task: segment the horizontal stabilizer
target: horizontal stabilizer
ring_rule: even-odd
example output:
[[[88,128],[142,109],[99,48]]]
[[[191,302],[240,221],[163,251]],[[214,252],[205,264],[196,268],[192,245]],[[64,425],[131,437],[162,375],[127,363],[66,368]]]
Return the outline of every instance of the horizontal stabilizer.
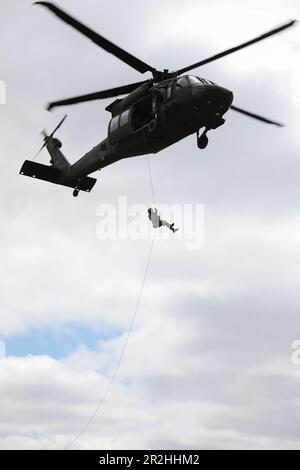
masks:
[[[20,174],[34,178],[65,186],[72,188],[76,188],[82,191],[90,192],[95,184],[97,180],[94,178],[88,177],[84,177],[80,179],[80,183],[76,180],[70,180],[66,181],[62,178],[64,171],[59,170],[56,168],[38,163],[26,160],[23,165],[20,171]]]

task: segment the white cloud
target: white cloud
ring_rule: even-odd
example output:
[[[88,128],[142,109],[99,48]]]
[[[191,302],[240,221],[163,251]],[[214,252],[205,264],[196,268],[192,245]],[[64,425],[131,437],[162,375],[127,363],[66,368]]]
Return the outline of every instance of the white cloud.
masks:
[[[77,448],[248,448],[298,448],[298,430],[295,423],[294,407],[297,401],[294,393],[299,384],[299,369],[274,355],[271,362],[252,367],[240,365],[233,370],[230,364],[224,363],[217,350],[208,365],[207,356],[194,351],[197,356],[193,364],[184,364],[187,356],[180,356],[183,350],[176,337],[168,336],[166,345],[163,340],[164,334],[161,329],[155,337],[149,328],[147,342],[135,332],[130,343],[129,352],[119,375],[95,419],[85,432],[74,443]],[[0,448],[65,448],[80,431],[96,408],[108,385],[108,376],[85,367],[78,369],[79,360],[90,359],[95,353],[81,350],[68,359],[59,362],[47,356],[20,358],[8,358],[0,362],[2,417],[0,427],[1,433]],[[120,344],[103,345],[112,351],[112,357],[117,357]],[[189,341],[189,336],[182,333],[182,343]],[[165,346],[177,346],[177,353]],[[157,355],[161,366],[151,359]],[[220,402],[220,397],[227,397],[225,402]],[[278,390],[280,380],[283,393]],[[282,421],[284,415],[288,418]]]

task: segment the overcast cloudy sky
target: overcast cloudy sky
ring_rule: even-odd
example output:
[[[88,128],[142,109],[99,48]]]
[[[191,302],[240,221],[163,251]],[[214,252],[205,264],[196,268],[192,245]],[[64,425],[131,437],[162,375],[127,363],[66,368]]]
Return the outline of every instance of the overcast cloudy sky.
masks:
[[[150,158],[157,203],[205,204],[205,242],[201,251],[187,251],[185,240],[156,240],[141,303],[120,371],[96,418],[74,443],[73,448],[118,449],[148,448],[300,448],[300,365],[293,365],[291,343],[300,338],[300,130],[300,30],[298,25],[284,33],[194,71],[234,91],[234,104],[288,124],[280,130],[228,111],[226,125],[210,133],[208,149],[199,152],[194,135]],[[117,204],[119,195],[127,196],[129,203],[151,204],[152,199],[145,156],[127,160],[104,169],[93,192],[74,199],[69,189],[18,176],[23,160],[32,158],[41,145],[41,129],[53,129],[66,110],[49,113],[43,108],[47,101],[108,88],[140,80],[139,74],[77,33],[48,12],[26,0],[0,0],[0,79],[7,84],[7,105],[0,105],[1,198],[0,339],[6,343],[7,357],[0,362],[0,448],[54,449],[66,447],[86,424],[103,395],[118,362],[136,304],[149,251],[150,240],[100,240],[96,235],[98,206],[103,203]],[[96,30],[155,67],[176,69],[236,45],[293,18],[300,19],[300,6],[298,0],[223,0],[147,1],[56,0],[59,5]],[[65,155],[73,162],[105,137],[109,115],[104,109],[109,100],[67,108],[68,118],[58,135],[63,141]],[[46,150],[38,156],[41,163],[49,162]]]

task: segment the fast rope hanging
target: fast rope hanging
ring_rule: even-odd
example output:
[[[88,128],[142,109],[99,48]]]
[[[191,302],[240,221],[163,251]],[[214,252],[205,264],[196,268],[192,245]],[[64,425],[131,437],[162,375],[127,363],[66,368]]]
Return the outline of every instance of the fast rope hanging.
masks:
[[[108,395],[120,368],[133,328],[135,321],[140,305],[142,297],[144,287],[149,268],[153,250],[154,241],[154,237],[152,237],[149,250],[144,273],[138,296],[137,300],[129,326],[128,331],[119,359],[117,363],[114,371],[104,392],[97,405],[94,411],[86,423],[81,429],[74,437],[64,448],[64,450],[70,449],[70,448],[79,438],[87,429],[97,415],[101,407]],[[155,196],[152,176],[150,160],[148,154],[146,157],[150,184],[154,207],[155,205]]]

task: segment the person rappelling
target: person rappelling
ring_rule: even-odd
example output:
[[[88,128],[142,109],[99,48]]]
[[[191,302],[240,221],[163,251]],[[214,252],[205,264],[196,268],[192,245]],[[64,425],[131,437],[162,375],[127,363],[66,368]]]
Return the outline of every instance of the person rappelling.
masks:
[[[164,226],[165,226],[170,229],[173,233],[177,232],[179,230],[178,228],[174,228],[174,223],[171,224],[165,220],[161,219],[156,208],[152,209],[153,208],[149,208],[148,211],[148,216],[154,228],[158,228]]]

